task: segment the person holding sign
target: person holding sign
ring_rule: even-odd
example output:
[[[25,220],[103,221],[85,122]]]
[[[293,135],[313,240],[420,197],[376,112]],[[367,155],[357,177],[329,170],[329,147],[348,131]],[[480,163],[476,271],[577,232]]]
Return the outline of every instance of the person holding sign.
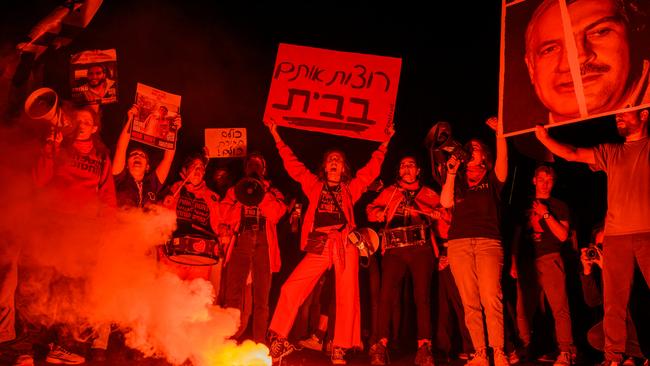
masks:
[[[149,155],[143,148],[137,146],[128,150],[133,121],[139,112],[139,108],[135,103],[128,113],[128,119],[123,128],[118,140],[114,156],[112,172],[115,180],[118,206],[143,208],[156,202],[159,194],[168,175],[176,150],[165,150],[162,161],[157,166],[155,170],[151,170]],[[177,130],[181,128],[182,122],[178,114],[174,121],[174,125]]]
[[[389,142],[395,130],[390,127],[388,137],[373,154],[369,162],[353,176],[344,154],[337,149],[326,152],[318,174],[311,173],[297,158],[292,151],[282,140],[274,123],[266,122],[275,142],[288,174],[300,184],[310,203],[304,217],[301,235],[301,249],[308,253],[294,270],[282,287],[278,302],[269,328],[271,341],[270,354],[274,362],[278,362],[295,349],[287,340],[298,310],[324,272],[333,265],[335,272],[336,304],[336,315],[331,358],[332,364],[346,364],[345,355],[346,348],[361,347],[360,320],[359,285],[358,277],[359,253],[356,247],[347,243],[347,235],[354,226],[353,205],[374,179],[378,176]]]
[[[623,360],[626,341],[626,313],[636,264],[645,277],[646,283],[650,283],[650,202],[650,190],[647,185],[650,180],[650,140],[648,136],[648,120],[650,112],[648,108],[616,114],[616,123],[619,134],[625,138],[625,142],[600,144],[592,148],[579,148],[554,140],[543,126],[537,126],[535,133],[538,140],[554,154],[567,160],[588,164],[593,171],[605,171],[607,178],[607,211],[604,230],[603,253],[607,263],[603,267],[604,319],[605,347],[605,365],[619,365]]]
[[[440,215],[435,209],[439,202],[439,196],[430,188],[420,184],[420,169],[415,157],[407,156],[400,160],[397,183],[383,190],[377,198],[367,206],[366,210],[369,222],[385,223],[382,245],[382,279],[379,311],[378,332],[375,336],[376,342],[369,350],[372,365],[385,365],[387,361],[387,351],[391,312],[390,308],[395,297],[399,297],[401,293],[401,283],[408,270],[412,273],[413,289],[417,312],[418,334],[418,349],[415,361],[416,365],[434,366],[431,350],[431,308],[430,304],[431,284],[437,250],[434,237],[430,235],[429,226],[431,221],[437,219]]]
[[[228,283],[225,289],[224,306],[239,309],[243,315],[243,301],[242,295],[250,272],[252,276],[253,304],[253,340],[258,343],[264,342],[268,326],[269,307],[268,300],[271,284],[271,274],[280,271],[281,260],[278,243],[276,225],[286,211],[286,205],[282,193],[271,186],[271,182],[265,178],[266,170],[266,162],[263,156],[257,152],[248,155],[245,161],[245,180],[261,185],[261,201],[253,206],[250,202],[242,202],[238,200],[237,187],[248,182],[242,181],[237,186],[229,188],[221,204],[225,222],[239,233],[236,242],[227,248],[225,274]],[[243,320],[240,324],[248,324]]]
[[[646,25],[642,20],[638,4],[630,0],[586,0],[566,1],[566,6],[557,0],[545,0],[537,7],[528,24],[525,36],[525,60],[530,80],[541,103],[548,109],[550,122],[554,123],[579,118],[585,113],[592,115],[606,113],[633,106],[650,103],[649,74],[650,62],[642,57],[642,52],[647,46],[647,41],[640,40],[639,33]],[[562,11],[564,5],[567,9],[575,41],[565,39]]]
[[[496,160],[493,164],[488,147],[477,138],[470,141],[472,151],[470,160],[460,168],[461,163],[453,154],[447,163],[447,175],[442,189],[440,203],[445,208],[453,208],[453,214],[448,234],[448,261],[462,300],[465,312],[465,322],[470,333],[475,350],[474,357],[467,364],[471,366],[488,366],[489,363],[484,329],[486,324],[489,345],[493,350],[495,366],[509,366],[509,361],[504,352],[504,321],[501,282],[501,275],[504,259],[500,228],[499,213],[500,193],[508,174],[507,146],[500,120],[494,117],[487,120],[487,124],[497,131],[496,147],[497,149]]]

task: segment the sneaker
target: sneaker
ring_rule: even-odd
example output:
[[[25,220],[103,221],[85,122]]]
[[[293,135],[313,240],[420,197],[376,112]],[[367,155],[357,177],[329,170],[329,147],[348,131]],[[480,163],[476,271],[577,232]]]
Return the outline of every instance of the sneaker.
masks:
[[[434,366],[434,361],[429,342],[424,344],[418,348],[415,359],[414,364],[421,366]]]
[[[554,362],[553,366],[570,366],[572,363],[572,358],[570,353],[568,352],[560,352],[555,361]]]
[[[369,353],[370,361],[371,365],[386,365],[388,361],[388,353],[387,349],[381,342],[377,342],[370,348]]]
[[[458,359],[464,360],[468,360],[473,357],[473,353],[465,353],[463,352],[458,354]]]
[[[547,363],[555,362],[556,358],[553,354],[554,353],[549,353],[541,355],[537,359],[537,361]]]
[[[298,344],[304,348],[306,348],[317,351],[321,351],[323,348],[323,344],[322,342],[316,335],[312,334],[310,338],[304,339],[299,341]]]
[[[509,361],[503,350],[504,349],[496,348],[493,351],[494,362],[494,366],[510,366]]]
[[[95,362],[105,362],[107,359],[107,352],[105,349],[97,348],[91,348],[90,355],[90,359]]]
[[[489,361],[487,357],[486,349],[480,349],[475,352],[471,358],[467,361],[466,365],[469,366],[489,366]],[[494,365],[497,366],[501,366],[499,365]]]
[[[291,353],[295,350],[295,346],[294,346],[285,338],[278,337],[274,337],[271,342],[270,350],[270,354],[273,363],[281,363],[282,359]]]
[[[331,357],[331,361],[333,365],[344,365],[348,363],[345,359],[345,349],[337,346],[333,346],[332,349]]]
[[[21,355],[16,358],[16,359],[13,364],[13,366],[34,366],[34,359],[32,355]]]
[[[511,365],[517,364],[520,362],[520,358],[517,352],[516,351],[512,351],[508,353],[508,360]]]
[[[620,366],[620,362],[616,361],[609,360],[605,360],[599,365],[604,366]]]
[[[85,362],[85,358],[81,356],[71,352],[58,345],[50,344],[50,350],[46,357],[46,362],[54,364],[67,364],[72,365],[81,364]]]

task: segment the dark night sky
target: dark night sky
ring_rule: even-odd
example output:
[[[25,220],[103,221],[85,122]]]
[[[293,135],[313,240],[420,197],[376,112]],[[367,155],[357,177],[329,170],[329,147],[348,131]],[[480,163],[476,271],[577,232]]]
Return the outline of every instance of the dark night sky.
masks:
[[[179,155],[203,145],[203,129],[211,127],[244,127],[248,129],[249,149],[264,152],[272,169],[269,176],[288,188],[293,185],[281,166],[270,135],[261,122],[279,42],[354,52],[402,57],[402,69],[395,116],[396,134],[382,174],[385,180],[391,180],[400,151],[417,149],[420,154],[424,137],[435,121],[446,120],[452,123],[455,137],[462,141],[472,137],[482,138],[493,145],[493,133],[483,124],[486,118],[497,113],[499,69],[500,0],[427,2],[403,1],[382,5],[378,2],[242,2],[236,5],[213,1],[132,0],[105,0],[97,15],[83,33],[68,47],[53,57],[49,81],[54,87],[66,80],[67,58],[72,53],[87,49],[117,48],[118,58],[120,104],[106,108],[103,136],[109,146],[113,146],[127,110],[134,98],[136,81],[182,95],[183,126],[179,139]],[[363,165],[377,143],[282,128],[281,134],[308,166],[315,167],[324,151],[333,146],[342,147],[351,158],[354,168]],[[1,40],[14,42],[60,2],[47,0],[13,0],[1,4]],[[560,166],[559,196],[571,197],[576,207],[593,201],[593,192],[586,192],[577,181],[602,182],[583,167],[565,164]],[[524,197],[530,192],[529,175],[533,163],[511,150],[512,167],[518,166],[515,197]],[[573,135],[585,135],[579,128]]]

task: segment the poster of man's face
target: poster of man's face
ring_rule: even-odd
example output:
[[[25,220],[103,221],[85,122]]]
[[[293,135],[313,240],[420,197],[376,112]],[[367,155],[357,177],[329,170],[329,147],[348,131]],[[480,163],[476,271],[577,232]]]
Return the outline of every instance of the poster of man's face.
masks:
[[[524,0],[505,2],[504,32],[501,75],[502,91],[500,102],[505,134],[511,135],[531,131],[536,124],[560,125],[615,113],[626,108],[650,104],[650,89],[648,85],[650,38],[647,31],[650,0]]]
[[[113,103],[117,101],[117,83],[116,60],[115,50],[106,50],[104,51],[84,51],[72,56],[71,61],[71,75],[72,99],[78,104],[102,104]]]

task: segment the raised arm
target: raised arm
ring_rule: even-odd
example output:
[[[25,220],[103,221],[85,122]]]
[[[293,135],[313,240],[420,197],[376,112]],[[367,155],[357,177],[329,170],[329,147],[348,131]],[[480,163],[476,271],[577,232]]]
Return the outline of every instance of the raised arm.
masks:
[[[561,143],[549,136],[547,129],[543,126],[536,126],[535,134],[539,141],[554,154],[565,159],[565,160],[590,164],[595,164],[595,157],[592,149],[582,148],[578,148],[567,144]]]
[[[378,148],[373,153],[370,159],[363,168],[359,169],[350,183],[350,188],[352,195],[353,201],[356,201],[366,191],[368,186],[378,177],[381,171],[381,167],[384,160],[388,145],[395,132],[392,125],[388,129],[388,138],[380,144]]]
[[[450,208],[454,205],[454,201],[455,179],[460,163],[456,158],[457,157],[452,156],[447,162],[447,174],[445,182],[442,187],[440,199],[440,204],[445,208]]]
[[[485,123],[496,131],[496,157],[494,169],[495,175],[497,179],[501,182],[505,182],[507,178],[508,172],[508,158],[507,143],[506,139],[503,134],[503,130],[502,121],[495,117],[490,117]]]
[[[132,124],[134,119],[138,112],[138,106],[134,104],[129,110],[127,114],[127,120],[123,127],[120,135],[118,139],[114,155],[112,167],[112,175],[118,175],[123,171],[125,167],[127,150],[130,138]]]
[[[156,169],[156,174],[158,178],[159,182],[164,183],[167,177],[171,167],[176,149],[172,150],[165,150],[163,158],[159,164]],[[180,116],[177,116],[172,124],[176,127],[177,134],[182,126],[182,121]]]
[[[291,178],[300,183],[304,191],[308,191],[310,187],[318,181],[318,177],[314,174],[301,162],[298,159],[293,152],[282,140],[277,130],[277,125],[274,123],[266,123],[267,126],[276,143],[279,154],[283,161],[284,167]]]

